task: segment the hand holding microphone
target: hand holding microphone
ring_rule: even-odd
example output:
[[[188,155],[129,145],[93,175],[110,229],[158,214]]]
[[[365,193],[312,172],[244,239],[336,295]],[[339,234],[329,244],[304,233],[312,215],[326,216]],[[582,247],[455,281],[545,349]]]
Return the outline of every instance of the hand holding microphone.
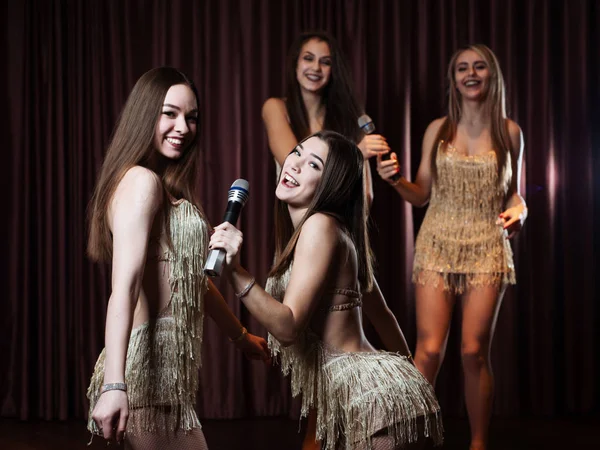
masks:
[[[365,160],[377,155],[389,153],[390,149],[384,136],[377,134],[373,134],[375,130],[375,127],[371,119],[368,115],[362,115],[358,120],[358,125],[365,135],[365,137],[357,144],[362,153]]]
[[[380,176],[390,184],[395,184],[401,177],[399,169],[399,165],[397,161],[397,157],[395,153],[390,153],[390,148],[382,135],[375,135],[371,134],[375,131],[375,126],[371,118],[365,114],[358,119],[358,125],[365,134],[365,139],[372,138],[378,138],[373,142],[378,142],[382,139],[385,143],[385,147],[372,147],[375,148],[379,148],[382,150],[373,152],[369,157],[376,155],[377,159],[377,170]],[[363,156],[365,153],[363,150]]]
[[[227,207],[224,216],[223,223],[215,228],[215,232],[211,238],[210,247],[211,249],[205,264],[204,271],[208,276],[215,277],[221,275],[227,257],[232,258],[236,256],[242,241],[242,233],[238,230],[234,226],[242,209],[249,197],[249,182],[243,179],[238,179],[232,185],[229,190]]]

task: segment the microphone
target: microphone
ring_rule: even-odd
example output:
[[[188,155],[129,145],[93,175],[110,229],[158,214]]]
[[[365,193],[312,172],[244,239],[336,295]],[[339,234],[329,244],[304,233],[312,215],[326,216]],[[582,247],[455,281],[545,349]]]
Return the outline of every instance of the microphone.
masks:
[[[249,181],[242,179],[237,179],[231,186],[228,193],[228,201],[226,210],[224,215],[223,222],[228,222],[235,226],[242,209],[249,197]],[[225,250],[221,249],[212,249],[209,254],[204,267],[204,273],[212,277],[220,276],[222,272],[226,254]]]
[[[372,134],[375,130],[375,126],[371,118],[368,115],[364,114],[358,118],[358,125],[361,130],[367,135]],[[396,173],[391,177],[391,180],[396,181],[400,178],[400,173]],[[382,155],[382,160],[386,160],[390,159],[390,152]]]

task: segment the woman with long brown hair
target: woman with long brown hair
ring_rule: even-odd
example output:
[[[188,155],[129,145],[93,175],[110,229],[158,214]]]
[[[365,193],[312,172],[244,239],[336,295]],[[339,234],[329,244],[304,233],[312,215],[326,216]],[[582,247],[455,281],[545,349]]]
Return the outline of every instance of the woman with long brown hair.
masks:
[[[191,81],[176,69],[163,67],[148,71],[137,81],[126,103],[116,126],[102,166],[89,209],[90,234],[87,251],[93,260],[112,263],[112,292],[108,302],[104,348],[96,364],[87,395],[90,401],[89,430],[112,442],[125,440],[126,449],[206,449],[206,443],[194,408],[200,367],[204,312],[212,317],[223,332],[249,357],[267,359],[266,340],[249,334],[231,312],[213,284],[203,273],[210,228],[195,194],[199,111],[197,91]]]
[[[228,222],[217,226],[209,247],[226,249],[226,276],[250,312],[270,332],[269,343],[274,353],[280,356],[284,374],[291,373],[292,393],[302,395],[302,416],[314,408],[316,436],[325,450],[371,448],[377,450],[405,448],[422,443],[427,435],[438,444],[443,438],[438,404],[431,386],[413,365],[403,334],[394,316],[387,306],[373,277],[372,253],[368,241],[366,198],[363,191],[363,155],[355,144],[335,131],[321,131],[299,143],[285,160],[276,192],[276,258],[265,290],[258,286],[252,276],[239,265],[239,252],[243,239],[241,233]],[[388,352],[376,351],[363,333],[361,308],[373,324]]]
[[[364,135],[358,125],[358,118],[363,114],[354,90],[349,69],[343,54],[336,40],[324,31],[308,31],[299,35],[288,51],[285,74],[286,78],[286,90],[284,98],[270,98],[263,104],[262,115],[267,133],[269,145],[278,168],[282,165],[292,147],[310,135],[321,130],[333,130],[347,137],[357,144],[365,160],[381,153],[388,153],[390,149],[385,138],[378,134]],[[373,198],[370,164],[364,164],[365,188],[370,205]]]
[[[462,298],[462,341],[461,350],[465,382],[466,403],[471,429],[471,450],[486,449],[494,388],[490,357],[490,350],[499,308],[507,285],[516,283],[511,247],[508,241],[520,230],[527,216],[527,207],[519,191],[523,145],[522,131],[518,125],[506,117],[504,80],[496,56],[485,45],[473,45],[455,52],[448,69],[449,91],[449,111],[446,117],[434,121],[428,126],[423,140],[421,160],[415,182],[410,182],[402,177],[394,183],[390,177],[400,170],[395,153],[387,162],[378,157],[378,171],[381,177],[389,182],[403,198],[418,207],[430,203],[416,241],[413,276],[416,287],[417,338],[415,364],[433,385],[445,354],[452,312],[457,298]]]

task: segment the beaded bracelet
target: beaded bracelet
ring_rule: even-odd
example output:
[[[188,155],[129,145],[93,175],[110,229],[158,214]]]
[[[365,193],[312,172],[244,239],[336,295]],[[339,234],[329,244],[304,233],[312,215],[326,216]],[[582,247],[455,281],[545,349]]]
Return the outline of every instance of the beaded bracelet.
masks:
[[[245,286],[241,292],[235,294],[238,299],[240,299],[246,295],[254,285],[255,283],[255,279],[253,276],[249,283]]]
[[[117,383],[112,383],[104,384],[101,389],[101,394],[108,391],[113,390],[120,390],[126,392],[127,392],[127,385],[128,384],[119,382]]]
[[[247,329],[244,327],[242,327],[241,334],[237,337],[233,339],[231,338],[229,338],[230,342],[236,343],[240,341],[245,338],[245,337],[248,333]]]

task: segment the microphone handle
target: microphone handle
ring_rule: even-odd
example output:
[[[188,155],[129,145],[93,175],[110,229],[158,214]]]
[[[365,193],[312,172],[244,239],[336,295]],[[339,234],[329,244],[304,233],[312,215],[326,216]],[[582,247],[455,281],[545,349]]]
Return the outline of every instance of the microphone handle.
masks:
[[[211,277],[216,277],[221,275],[223,269],[226,256],[226,252],[222,249],[214,249],[209,252],[204,268],[204,273]],[[223,222],[228,222],[235,225],[239,217],[239,215],[244,205],[240,202],[236,201],[229,201],[224,215]]]
[[[391,176],[390,179],[394,181],[394,182],[398,181],[401,177],[401,174],[398,172]],[[383,155],[382,156],[382,160],[389,160],[391,157],[389,152]]]
[[[363,131],[366,135],[371,134],[375,131],[375,127],[374,125],[371,127],[363,127]],[[394,181],[394,182],[399,180],[401,176],[400,173],[396,173],[391,177],[389,178]],[[382,155],[382,160],[389,160],[391,157],[390,152],[387,153]]]
[[[204,273],[211,277],[217,277],[221,275],[223,269],[226,256],[226,252],[221,249],[212,249],[209,253],[205,263],[204,269]]]

